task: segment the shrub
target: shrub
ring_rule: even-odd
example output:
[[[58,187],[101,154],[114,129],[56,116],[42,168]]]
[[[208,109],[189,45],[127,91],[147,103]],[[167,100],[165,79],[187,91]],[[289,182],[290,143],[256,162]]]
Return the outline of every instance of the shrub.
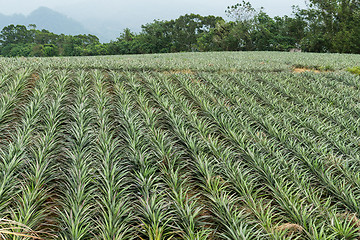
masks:
[[[348,68],[347,71],[354,74],[360,75],[360,66],[355,66],[357,67]]]

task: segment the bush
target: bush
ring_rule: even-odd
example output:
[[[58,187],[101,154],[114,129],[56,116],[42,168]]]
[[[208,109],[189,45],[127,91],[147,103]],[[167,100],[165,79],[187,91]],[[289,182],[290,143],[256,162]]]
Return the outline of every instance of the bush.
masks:
[[[355,66],[357,67],[348,68],[347,71],[354,74],[360,75],[360,66]]]

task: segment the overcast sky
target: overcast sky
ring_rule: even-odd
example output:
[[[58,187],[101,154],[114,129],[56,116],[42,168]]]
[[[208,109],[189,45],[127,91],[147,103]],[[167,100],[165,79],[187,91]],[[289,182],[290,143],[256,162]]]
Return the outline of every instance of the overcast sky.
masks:
[[[65,14],[70,17],[81,22],[86,28],[94,32],[107,31],[110,38],[127,27],[136,32],[141,30],[141,25],[151,22],[155,19],[165,20],[174,19],[187,13],[197,13],[203,15],[213,15],[226,17],[225,12],[227,7],[242,1],[240,0],[167,0],[86,0],[0,0],[0,13],[8,15],[17,13],[28,14],[39,7],[44,6]],[[264,7],[266,12],[271,16],[280,15],[278,16],[291,15],[292,11],[292,5],[298,5],[305,8],[305,0],[249,0],[256,9]]]
[[[74,18],[81,19],[92,17],[100,18],[106,20],[115,19],[119,17],[118,13],[130,12],[136,16],[139,11],[142,17],[147,18],[143,14],[146,13],[150,18],[155,15],[159,18],[177,17],[172,14],[179,15],[192,12],[196,12],[201,14],[224,15],[224,11],[226,7],[241,1],[229,0],[143,0],[135,0],[131,1],[125,0],[0,0],[0,12],[4,14],[22,13],[27,14],[40,6],[45,6],[69,14]],[[272,15],[278,15],[291,14],[291,5],[304,5],[305,0],[251,0],[250,2],[257,8],[263,6],[268,13]]]

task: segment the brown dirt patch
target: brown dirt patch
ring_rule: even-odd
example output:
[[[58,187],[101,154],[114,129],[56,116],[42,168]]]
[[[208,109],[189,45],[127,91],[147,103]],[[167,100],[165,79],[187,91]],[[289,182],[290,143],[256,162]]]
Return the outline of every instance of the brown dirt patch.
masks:
[[[165,71],[162,73],[170,75],[171,74],[191,74],[191,75],[195,74],[195,72],[189,69],[184,69],[180,70],[175,70]]]
[[[40,75],[37,73],[32,73],[30,78],[28,82],[29,82],[30,86],[34,87],[36,83],[40,78]]]
[[[304,230],[303,229],[302,226],[298,225],[299,224],[286,223],[276,227],[275,229],[278,231],[287,231],[287,235],[289,236],[293,234],[300,233]]]
[[[294,68],[293,71],[294,73],[298,73],[309,72],[322,73],[320,72],[322,71],[313,69],[305,68]]]
[[[38,73],[32,73],[31,77],[35,80],[35,81],[39,79],[40,77]]]
[[[356,216],[356,214],[350,213],[346,213],[339,215],[344,218],[348,221],[352,223],[350,224],[354,225],[352,226],[358,228],[360,227],[360,221]]]

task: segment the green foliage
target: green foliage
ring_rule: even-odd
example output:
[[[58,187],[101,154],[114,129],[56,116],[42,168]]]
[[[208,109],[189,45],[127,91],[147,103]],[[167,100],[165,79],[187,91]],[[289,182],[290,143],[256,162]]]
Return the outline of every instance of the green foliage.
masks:
[[[186,14],[172,20],[156,20],[141,26],[142,32],[134,33],[128,28],[123,31],[116,40],[109,43],[100,43],[98,37],[90,34],[81,34],[73,36],[62,34],[58,35],[43,29],[38,31],[35,25],[29,25],[29,29],[21,25],[10,25],[3,28],[0,34],[1,55],[10,57],[17,56],[85,56],[127,54],[159,53],[209,51],[288,51],[293,48],[311,52],[360,53],[360,5],[357,1],[339,0],[332,1],[320,0],[310,0],[307,9],[293,8],[293,16],[271,17],[262,9],[256,11],[249,2],[244,1],[228,7],[225,12],[234,21],[225,21],[222,17],[212,16],[202,16],[198,14]]]
[[[31,35],[29,31],[27,30],[25,26],[21,25],[14,25],[12,24],[3,28],[0,34],[0,42],[2,45],[11,44],[23,44],[28,43],[31,39]]]
[[[327,71],[334,71],[334,68],[330,65],[321,66],[323,65],[304,64],[296,64],[292,66],[295,68],[301,68],[309,70]]]
[[[359,41],[360,31],[360,20],[359,16],[360,10],[360,5],[358,1],[336,0],[337,1],[314,0],[310,0],[309,9],[298,11],[297,15],[303,17],[309,26],[306,30],[305,35],[305,49],[309,51],[324,52],[355,53],[360,53]]]
[[[8,57],[27,56],[29,56],[31,53],[31,49],[32,51],[33,44],[6,44],[8,45],[4,45],[1,49],[1,55]]]
[[[358,66],[354,67],[352,67],[347,69],[348,72],[355,74],[360,75],[360,67]]]
[[[52,44],[47,44],[41,45],[43,44],[36,44],[38,45],[33,45],[32,49],[29,55],[31,56],[40,57],[50,57],[57,56],[59,55],[59,51],[57,47],[58,46],[56,46]]]

